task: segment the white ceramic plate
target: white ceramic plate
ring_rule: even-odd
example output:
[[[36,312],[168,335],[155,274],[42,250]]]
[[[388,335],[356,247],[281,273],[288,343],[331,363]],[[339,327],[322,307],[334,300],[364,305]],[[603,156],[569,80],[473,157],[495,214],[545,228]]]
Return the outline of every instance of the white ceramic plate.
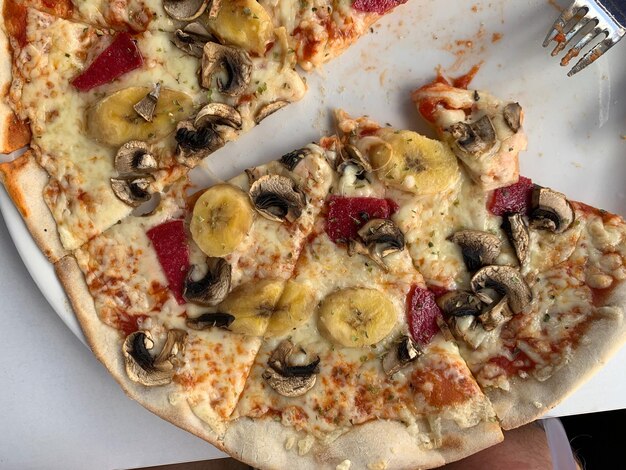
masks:
[[[418,115],[409,99],[410,92],[433,78],[438,65],[452,76],[464,73],[474,64],[484,62],[471,86],[521,102],[526,114],[525,128],[529,136],[529,150],[521,156],[521,172],[539,183],[564,192],[571,198],[626,216],[626,43],[620,44],[590,67],[572,78],[566,78],[566,71],[540,44],[558,12],[551,0],[524,1],[410,0],[373,28],[372,32],[321,71],[308,74],[307,81],[310,89],[305,99],[270,117],[255,129],[213,155],[203,168],[194,170],[194,180],[206,184],[215,176],[226,179],[255,164],[274,159],[323,135],[332,133],[332,110],[339,106],[354,115],[368,114],[377,121],[432,134]],[[34,280],[59,316],[78,337],[83,338],[78,324],[52,268],[36,246],[5,192],[0,191],[0,206],[14,242]],[[599,374],[550,414],[556,416],[626,407],[626,377],[618,364],[626,362],[626,350],[622,350]]]

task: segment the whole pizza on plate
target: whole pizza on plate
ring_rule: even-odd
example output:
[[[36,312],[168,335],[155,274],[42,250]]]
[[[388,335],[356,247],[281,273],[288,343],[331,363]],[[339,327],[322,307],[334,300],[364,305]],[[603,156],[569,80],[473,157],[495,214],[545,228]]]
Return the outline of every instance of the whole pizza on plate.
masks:
[[[438,140],[336,110],[336,132],[206,189],[192,186],[187,174],[207,156],[249,131],[266,117],[304,96],[307,84],[297,67],[309,70],[340,54],[379,18],[403,2],[396,0],[155,0],[87,1],[4,0],[0,78],[4,95],[0,108],[0,143],[5,153],[27,146],[26,153],[0,166],[2,180],[38,245],[54,265],[93,351],[129,395],[148,409],[240,459],[261,468],[433,468],[501,442],[502,432],[541,417],[598,369],[625,340],[626,223],[620,217],[567,198],[520,175],[518,157],[526,146],[523,106],[440,76],[410,95],[421,116],[434,126]]]

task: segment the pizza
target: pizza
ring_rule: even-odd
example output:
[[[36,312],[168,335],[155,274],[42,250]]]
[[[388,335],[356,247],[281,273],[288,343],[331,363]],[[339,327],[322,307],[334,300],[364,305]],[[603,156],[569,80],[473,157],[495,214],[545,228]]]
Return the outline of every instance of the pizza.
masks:
[[[258,468],[433,468],[462,458],[502,441],[503,432],[541,417],[592,375],[626,340],[623,315],[626,302],[626,223],[623,218],[582,203],[520,175],[519,158],[527,145],[522,104],[469,88],[471,74],[453,81],[440,76],[410,94],[418,112],[433,128],[436,139],[336,109],[336,131],[230,179],[204,187],[192,182],[193,169],[209,156],[307,92],[302,70],[315,68],[338,55],[402,1],[152,0],[81,1],[3,0],[2,66],[3,100],[0,106],[0,143],[5,153],[27,146],[21,156],[0,165],[0,177],[38,245],[53,264],[93,352],[131,397],[153,412]]]

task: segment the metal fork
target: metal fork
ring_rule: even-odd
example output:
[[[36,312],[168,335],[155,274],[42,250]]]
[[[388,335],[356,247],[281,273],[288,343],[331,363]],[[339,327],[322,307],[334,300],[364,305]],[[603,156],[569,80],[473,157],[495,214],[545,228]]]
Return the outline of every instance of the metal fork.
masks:
[[[575,0],[557,19],[548,33],[543,43],[543,47],[547,47],[552,40],[558,43],[550,55],[556,56],[580,33],[585,33],[563,57],[560,62],[561,66],[567,66],[571,60],[579,55],[582,50],[600,35],[604,35],[603,39],[590,49],[572,68],[567,75],[572,76],[596,60],[621,39],[626,33],[626,0]]]

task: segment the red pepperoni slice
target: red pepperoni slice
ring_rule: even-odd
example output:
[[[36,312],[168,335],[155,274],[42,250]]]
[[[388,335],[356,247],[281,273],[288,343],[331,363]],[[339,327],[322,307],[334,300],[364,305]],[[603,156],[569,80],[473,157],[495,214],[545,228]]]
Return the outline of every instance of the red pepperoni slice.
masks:
[[[428,289],[413,285],[407,297],[407,313],[410,331],[411,335],[416,342],[423,346],[427,345],[440,330],[437,321],[438,317],[442,318],[442,313],[435,301],[435,294]]]
[[[109,83],[124,74],[140,67],[143,65],[143,58],[139,49],[129,33],[123,32],[117,35],[109,46],[93,61],[89,67],[71,81],[72,85],[81,91],[87,91],[104,84]]]
[[[375,218],[381,218],[385,219],[389,218],[398,207],[396,203],[387,199],[360,197],[352,197],[330,196],[328,202],[329,209],[327,219],[326,228],[326,232],[333,242],[344,242],[357,237],[357,231],[369,220]]]
[[[155,250],[160,263],[168,281],[168,286],[174,295],[179,304],[184,304],[185,302],[182,295],[185,277],[189,269],[189,253],[186,234],[182,220],[173,220],[154,227],[147,232],[147,236],[151,241]]]
[[[521,176],[518,182],[512,185],[494,190],[494,191],[488,203],[488,208],[491,213],[498,216],[510,213],[520,213],[524,215],[528,214],[531,206],[532,194],[534,186],[531,179]]]
[[[363,12],[374,12],[382,15],[383,14],[393,8],[399,5],[407,2],[407,0],[355,0],[352,5],[355,10]]]

